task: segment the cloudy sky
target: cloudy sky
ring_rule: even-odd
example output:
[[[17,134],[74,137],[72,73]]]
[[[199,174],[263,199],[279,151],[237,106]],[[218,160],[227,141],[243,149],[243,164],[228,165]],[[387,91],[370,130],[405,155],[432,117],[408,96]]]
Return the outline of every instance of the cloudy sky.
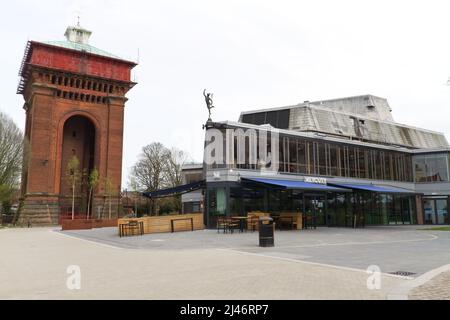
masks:
[[[237,120],[242,110],[289,105],[309,100],[320,100],[368,93],[387,98],[393,110],[394,118],[399,122],[443,132],[450,138],[450,87],[445,84],[450,75],[450,4],[446,1],[340,1],[184,0],[139,1],[135,0],[51,1],[16,0],[3,3],[0,15],[1,61],[0,94],[0,111],[8,113],[23,129],[24,123],[23,98],[15,94],[23,51],[27,40],[62,40],[66,26],[75,24],[79,14],[82,26],[93,31],[90,44],[128,59],[140,61],[133,76],[139,84],[130,92],[125,114],[124,165],[124,186],[127,174],[144,145],[156,141],[188,151],[194,160],[202,160],[202,126],[208,116],[201,91],[205,88],[214,93],[215,108],[212,120]]]

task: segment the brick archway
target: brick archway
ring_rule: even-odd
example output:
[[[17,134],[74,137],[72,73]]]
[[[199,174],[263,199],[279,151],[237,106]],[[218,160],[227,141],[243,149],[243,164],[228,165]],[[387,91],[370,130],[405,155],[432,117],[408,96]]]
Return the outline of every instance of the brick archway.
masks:
[[[76,156],[79,162],[79,172],[81,175],[80,179],[75,189],[76,199],[76,207],[78,212],[85,211],[86,209],[88,194],[87,178],[90,173],[94,168],[98,168],[97,135],[97,130],[95,125],[90,118],[79,114],[75,114],[70,116],[64,121],[61,133],[60,158],[60,187],[59,191],[61,208],[64,213],[64,207],[70,207],[70,201],[66,201],[72,196],[72,190],[68,180],[67,166],[72,157]]]
[[[102,137],[100,129],[99,121],[92,115],[86,112],[80,111],[66,113],[60,120],[58,124],[57,135],[57,142],[56,149],[57,157],[56,166],[55,170],[57,174],[55,176],[55,181],[56,191],[58,194],[62,194],[64,189],[62,178],[63,178],[65,169],[66,167],[64,162],[68,162],[64,159],[64,154],[63,150],[64,144],[64,132],[66,125],[70,120],[75,118],[84,119],[87,123],[91,125],[93,132],[94,130],[93,166],[100,170],[101,158],[101,141]]]

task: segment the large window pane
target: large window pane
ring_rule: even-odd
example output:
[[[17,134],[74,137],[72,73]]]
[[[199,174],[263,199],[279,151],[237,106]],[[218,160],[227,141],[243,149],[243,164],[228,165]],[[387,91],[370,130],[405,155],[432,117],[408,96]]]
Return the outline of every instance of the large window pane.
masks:
[[[242,120],[243,123],[254,124],[255,124],[254,115],[255,114],[245,114],[247,115],[243,115]]]
[[[430,156],[426,158],[426,161],[428,165],[427,181],[448,181],[447,163],[447,159],[446,155],[433,155],[435,156]]]
[[[308,173],[307,166],[308,162],[307,157],[307,150],[306,145],[307,147],[306,141],[302,140],[300,140],[298,141],[297,150],[299,170],[298,172],[301,173]]]
[[[348,148],[349,147],[345,146],[340,149],[341,171],[341,176],[345,177],[349,177],[349,155]]]
[[[308,153],[309,163],[308,174],[312,174],[316,173],[315,170],[315,149],[314,151],[315,144],[311,143],[313,142],[308,142]]]
[[[289,172],[294,173],[298,173],[299,171],[298,164],[297,143],[297,139],[295,138],[289,138]]]
[[[230,212],[232,216],[238,216],[243,214],[242,192],[242,188],[238,187],[232,187],[234,188],[230,188]]]
[[[433,199],[427,199],[423,201],[424,215],[424,223],[427,224],[436,224],[435,207],[435,200]]]
[[[427,177],[426,170],[425,157],[421,156],[416,156],[414,159],[414,166],[415,182],[425,182],[426,180],[426,175]]]
[[[422,155],[414,156],[413,161],[414,172],[414,176],[415,182],[421,182],[444,181],[449,181],[448,166],[448,154],[434,154],[432,155]]]
[[[349,147],[348,150],[349,151],[348,154],[350,177],[357,177],[356,172],[356,163],[355,148],[351,147]]]
[[[393,178],[391,174],[391,157],[390,153],[385,153],[384,158],[384,175],[386,180],[392,180]]]
[[[318,164],[319,164],[318,169],[318,173],[321,175],[325,175],[327,174],[326,165],[326,157],[325,144],[323,143],[318,143],[318,155],[319,159]]]
[[[266,119],[266,123],[269,124],[274,127],[277,127],[277,112],[275,111],[270,111],[272,112],[267,112]]]
[[[288,110],[284,110],[278,111],[278,119],[277,128],[284,129],[288,129],[289,127],[289,121],[290,113],[290,109],[286,109]]]
[[[360,178],[369,178],[368,176],[367,157],[367,151],[364,151],[366,150],[360,148],[359,151],[358,157],[359,175]]]
[[[448,202],[447,199],[437,199],[436,202],[437,223],[438,224],[444,224],[448,223],[448,205],[447,207]]]
[[[243,188],[242,190],[242,194],[244,209],[244,214],[245,214],[252,211],[266,211],[264,200],[265,196],[265,190],[261,188]]]
[[[266,113],[262,112],[263,113],[256,113],[254,116],[254,124],[259,125],[265,124],[266,122]]]
[[[215,191],[217,191],[217,206],[216,208],[217,214],[225,214],[226,210],[226,189],[224,188],[219,188]]]
[[[338,147],[334,145],[330,145],[329,148],[329,153],[330,151],[329,158],[330,159],[329,161],[330,165],[329,172],[332,176],[336,176],[340,175],[338,173]]]

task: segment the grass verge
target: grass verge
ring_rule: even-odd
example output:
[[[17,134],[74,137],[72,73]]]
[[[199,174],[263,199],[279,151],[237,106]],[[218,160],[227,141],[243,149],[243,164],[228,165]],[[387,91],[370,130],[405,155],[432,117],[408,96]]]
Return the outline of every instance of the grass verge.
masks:
[[[434,231],[450,231],[450,226],[445,226],[441,227],[435,227],[431,228],[421,229],[419,230]]]

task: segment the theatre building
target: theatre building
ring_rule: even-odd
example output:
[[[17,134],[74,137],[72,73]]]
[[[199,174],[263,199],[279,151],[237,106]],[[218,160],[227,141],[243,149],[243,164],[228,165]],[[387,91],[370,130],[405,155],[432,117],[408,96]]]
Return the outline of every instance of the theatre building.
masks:
[[[449,173],[449,146],[445,136],[441,133],[396,123],[392,116],[390,107],[386,99],[369,95],[322,101],[308,102],[286,107],[267,109],[241,113],[239,121],[208,122],[206,126],[205,155],[203,167],[205,225],[214,227],[219,216],[244,216],[253,211],[267,212],[274,215],[289,212],[314,217],[317,225],[332,226],[362,227],[368,225],[448,224],[448,205],[450,192]]]

